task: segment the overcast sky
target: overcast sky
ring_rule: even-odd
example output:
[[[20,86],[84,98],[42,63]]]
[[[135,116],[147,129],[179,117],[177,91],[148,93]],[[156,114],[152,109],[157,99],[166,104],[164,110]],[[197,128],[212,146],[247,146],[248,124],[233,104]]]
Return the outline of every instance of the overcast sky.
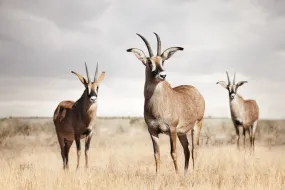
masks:
[[[226,80],[225,70],[229,71],[231,78],[236,71],[238,80],[248,80],[248,84],[241,86],[238,93],[246,99],[255,99],[259,105],[261,118],[285,118],[285,35],[285,1],[277,0],[232,0],[219,0],[215,1],[207,0],[145,0],[140,2],[131,0],[98,1],[90,0],[24,0],[0,0],[0,117],[13,116],[52,116],[57,104],[63,100],[77,100],[85,89],[76,76],[70,73],[74,70],[85,76],[84,64],[85,60],[93,77],[97,60],[99,64],[99,71],[106,71],[106,76],[100,88],[99,99],[98,116],[143,116],[143,105],[144,67],[131,53],[127,53],[126,49],[134,47],[146,50],[145,45],[136,33],[144,35],[156,50],[156,40],[153,32],[157,32],[161,36],[163,49],[173,46],[180,46],[185,48],[183,52],[178,52],[169,60],[165,64],[168,81],[173,87],[182,84],[192,84],[202,93],[206,101],[206,111],[205,116],[224,117],[230,117],[228,94],[226,90],[215,83],[220,80]]]

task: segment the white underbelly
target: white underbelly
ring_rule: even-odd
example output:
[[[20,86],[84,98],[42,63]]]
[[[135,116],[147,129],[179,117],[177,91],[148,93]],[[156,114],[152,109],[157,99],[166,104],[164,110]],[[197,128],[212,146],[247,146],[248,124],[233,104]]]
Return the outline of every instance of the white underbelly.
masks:
[[[150,123],[153,128],[160,131],[160,132],[165,133],[169,133],[170,129],[170,125],[166,123],[161,120],[152,120]]]
[[[186,134],[191,130],[196,127],[197,123],[197,121],[193,123],[179,124],[178,123],[177,130],[177,134],[179,135]]]

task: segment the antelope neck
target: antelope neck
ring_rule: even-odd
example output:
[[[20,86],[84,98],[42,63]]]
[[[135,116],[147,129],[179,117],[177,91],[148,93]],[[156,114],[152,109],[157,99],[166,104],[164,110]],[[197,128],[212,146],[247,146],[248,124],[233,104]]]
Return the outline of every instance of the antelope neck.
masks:
[[[150,99],[153,95],[164,94],[170,93],[173,91],[171,91],[172,89],[167,81],[158,81],[160,82],[152,81],[147,81],[146,80],[144,89],[145,99]]]

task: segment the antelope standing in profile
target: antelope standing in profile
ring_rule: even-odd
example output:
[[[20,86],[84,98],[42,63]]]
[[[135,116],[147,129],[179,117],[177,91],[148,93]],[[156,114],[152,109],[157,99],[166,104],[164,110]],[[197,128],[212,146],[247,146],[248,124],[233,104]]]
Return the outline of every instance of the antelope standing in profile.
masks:
[[[87,80],[79,74],[73,71],[71,72],[76,75],[82,83],[84,85],[85,89],[82,95],[76,102],[70,101],[64,101],[60,102],[55,111],[53,119],[59,143],[61,150],[61,154],[63,161],[63,168],[68,170],[68,158],[70,147],[75,139],[77,151],[77,169],[79,166],[81,152],[81,148],[80,139],[85,138],[85,163],[88,168],[88,152],[93,133],[93,128],[95,125],[96,116],[97,108],[97,101],[99,85],[104,78],[106,72],[102,72],[100,76],[97,79],[98,73],[98,63],[97,65],[94,80],[92,83],[90,80],[89,75],[86,63],[85,62],[85,67],[87,76]]]
[[[233,84],[231,84],[228,72],[226,72],[228,81],[228,85],[226,82],[222,81],[217,82],[217,84],[219,84],[223,87],[228,90],[229,94],[229,99],[231,115],[232,120],[235,127],[237,137],[236,142],[238,150],[239,148],[239,142],[240,136],[239,131],[239,127],[242,127],[243,131],[243,144],[245,148],[245,145],[246,131],[248,131],[250,138],[251,149],[254,151],[254,147],[255,133],[259,116],[259,108],[255,100],[245,100],[239,95],[237,93],[238,88],[244,84],[245,83],[247,83],[247,81],[241,81],[236,84],[235,81],[235,73],[234,75]]]
[[[158,174],[160,169],[160,159],[159,136],[160,133],[167,133],[170,137],[171,156],[174,163],[176,173],[178,173],[176,146],[176,136],[177,136],[184,149],[185,161],[184,174],[186,174],[189,163],[190,153],[188,145],[189,145],[186,134],[191,130],[192,142],[192,153],[193,169],[197,153],[197,148],[199,139],[200,131],[202,127],[202,120],[204,115],[205,105],[204,99],[195,87],[188,85],[183,85],[172,88],[169,83],[165,80],[166,76],[166,73],[164,69],[164,62],[167,60],[178,50],[182,51],[183,47],[171,47],[167,49],[161,54],[161,41],[159,36],[155,33],[157,40],[157,55],[155,56],[148,41],[141,35],[137,34],[144,42],[147,47],[149,53],[149,57],[146,56],[142,50],[135,48],[128,49],[127,52],[133,52],[138,59],[145,65],[145,78],[144,95],[145,99],[144,106],[144,118],[148,128],[152,140],[154,151],[154,155],[156,163],[156,174]]]

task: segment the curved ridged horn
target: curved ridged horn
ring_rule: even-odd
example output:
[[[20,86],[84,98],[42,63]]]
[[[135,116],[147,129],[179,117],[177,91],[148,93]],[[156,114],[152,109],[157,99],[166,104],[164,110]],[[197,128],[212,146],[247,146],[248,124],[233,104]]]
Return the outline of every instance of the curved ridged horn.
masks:
[[[235,86],[235,81],[236,73],[234,73],[233,83]]]
[[[160,38],[158,34],[154,32],[155,36],[156,34],[157,42],[157,56],[160,56],[161,54],[161,42]]]
[[[231,84],[228,72],[226,71],[228,82],[228,84]]]
[[[137,33],[136,33],[144,42],[147,47],[150,57],[154,56],[153,55],[153,52],[149,43],[144,37]]]
[[[94,77],[94,82],[98,81],[97,80],[98,74],[98,61],[97,64]]]
[[[86,62],[85,63],[85,67],[87,76],[88,84],[90,81],[89,74]]]

